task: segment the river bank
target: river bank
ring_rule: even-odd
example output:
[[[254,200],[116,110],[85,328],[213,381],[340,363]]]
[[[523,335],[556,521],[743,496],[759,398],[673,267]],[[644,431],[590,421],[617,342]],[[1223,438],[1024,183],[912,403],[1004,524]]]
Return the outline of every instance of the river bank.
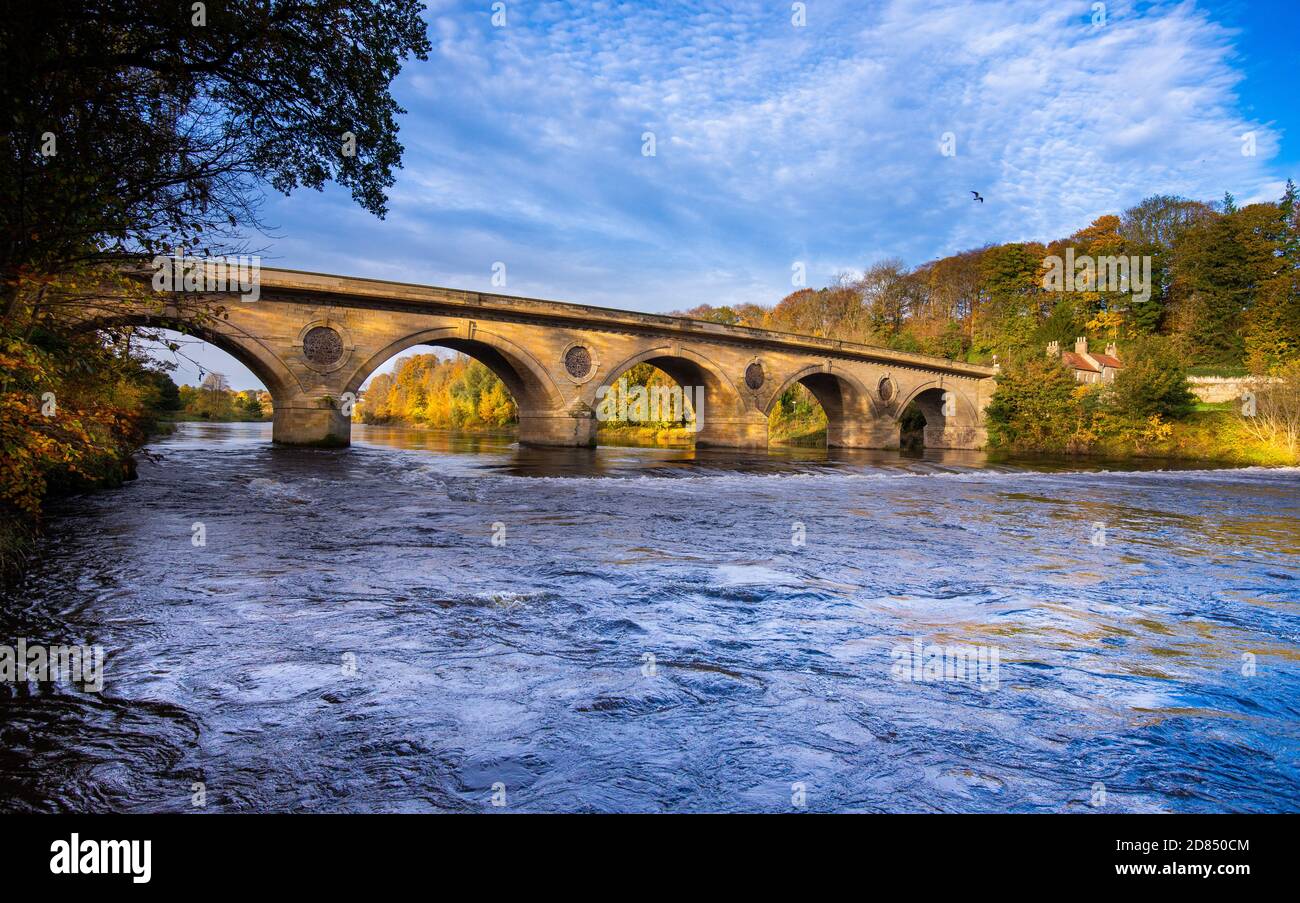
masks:
[[[0,589],[18,577],[36,542],[37,532],[34,525],[18,516],[0,516]]]
[[[1112,434],[1081,430],[1076,439],[1062,447],[1058,444],[1029,441],[1010,442],[988,449],[995,456],[1031,457],[1037,455],[1103,459],[1113,462],[1152,460],[1181,460],[1217,466],[1239,467],[1262,466],[1267,467],[1300,465],[1300,454],[1275,441],[1264,440],[1252,433],[1234,409],[1206,406],[1189,414],[1182,420],[1144,424]]]
[[[201,422],[224,423],[270,423],[274,419],[270,416],[214,416],[185,412],[168,412],[164,422],[169,423]]]

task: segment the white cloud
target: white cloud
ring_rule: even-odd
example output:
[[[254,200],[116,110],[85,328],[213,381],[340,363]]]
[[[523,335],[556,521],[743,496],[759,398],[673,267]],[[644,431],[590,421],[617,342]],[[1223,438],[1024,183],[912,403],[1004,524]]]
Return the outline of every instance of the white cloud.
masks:
[[[745,2],[726,8],[607,3],[576,9],[560,3],[510,4],[508,28],[491,28],[486,4],[439,5],[431,32],[436,49],[428,64],[412,64],[400,82],[406,158],[385,224],[348,212],[338,193],[300,194],[274,208],[287,239],[275,245],[284,265],[487,289],[492,260],[508,262],[513,292],[652,310],[744,301],[773,302],[789,291],[789,262],[806,259],[811,283],[894,254],[914,263],[992,241],[1056,238],[1157,192],[1216,199],[1228,188],[1244,200],[1276,196],[1280,180],[1267,164],[1279,140],[1269,123],[1249,120],[1238,111],[1232,37],[1193,2],[1136,6],[1110,2],[1106,26],[1092,28],[1089,2],[890,2],[865,12],[861,3],[820,0],[809,4],[809,27],[792,28],[787,4]],[[943,158],[937,143],[949,129],[957,134],[958,156]],[[1241,133],[1255,130],[1259,156],[1241,157]],[[641,133],[656,132],[657,157],[641,156]],[[973,204],[970,188],[988,199]]]

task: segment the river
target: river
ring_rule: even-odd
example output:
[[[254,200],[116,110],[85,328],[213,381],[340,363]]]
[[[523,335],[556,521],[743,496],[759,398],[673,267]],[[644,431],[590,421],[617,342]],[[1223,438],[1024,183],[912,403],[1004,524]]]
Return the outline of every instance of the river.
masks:
[[[125,488],[58,502],[30,573],[0,607],[0,642],[99,644],[106,654],[102,692],[59,682],[0,684],[0,811],[868,811],[1300,811],[1300,469],[1112,471],[1066,464],[990,463],[977,453],[791,452],[755,455],[670,449],[527,450],[504,441],[358,426],[351,449],[327,451],[272,448],[267,424],[181,424]]]

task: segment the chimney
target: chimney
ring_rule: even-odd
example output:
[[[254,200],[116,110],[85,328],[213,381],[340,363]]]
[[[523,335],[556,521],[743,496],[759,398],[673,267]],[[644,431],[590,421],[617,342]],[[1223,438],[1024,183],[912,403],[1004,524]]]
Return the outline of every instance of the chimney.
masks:
[[[1049,358],[1055,358],[1060,356],[1060,345],[1059,341],[1052,341],[1047,344],[1046,349],[1046,353]]]
[[[1088,350],[1088,342],[1086,337],[1076,337],[1074,353],[1081,355],[1086,355]]]
[[[1112,357],[1117,357],[1117,348],[1116,343],[1112,341],[1106,347],[1105,354]]]

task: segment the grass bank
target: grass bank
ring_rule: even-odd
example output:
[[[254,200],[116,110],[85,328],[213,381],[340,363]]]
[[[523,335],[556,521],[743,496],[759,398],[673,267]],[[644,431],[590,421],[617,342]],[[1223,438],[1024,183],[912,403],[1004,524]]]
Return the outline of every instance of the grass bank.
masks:
[[[1017,442],[991,447],[988,451],[996,456],[1041,455],[1102,459],[1119,462],[1137,459],[1154,459],[1192,461],[1225,466],[1300,466],[1300,454],[1279,442],[1264,440],[1250,432],[1232,404],[1226,405],[1201,405],[1182,420],[1167,422],[1148,430],[1128,430],[1119,435],[1082,434],[1064,448],[1054,445],[1047,447],[1030,442]]]
[[[1150,441],[1099,443],[1089,453],[1111,457],[1160,458],[1193,460],[1241,466],[1300,466],[1300,455],[1280,444],[1261,440],[1249,432],[1232,404],[1222,407],[1209,405],[1188,415],[1186,419],[1171,423],[1168,438]]]
[[[775,445],[797,447],[814,447],[825,446],[827,439],[827,426],[805,425],[803,427],[783,430],[775,434],[769,434],[769,443]]]

